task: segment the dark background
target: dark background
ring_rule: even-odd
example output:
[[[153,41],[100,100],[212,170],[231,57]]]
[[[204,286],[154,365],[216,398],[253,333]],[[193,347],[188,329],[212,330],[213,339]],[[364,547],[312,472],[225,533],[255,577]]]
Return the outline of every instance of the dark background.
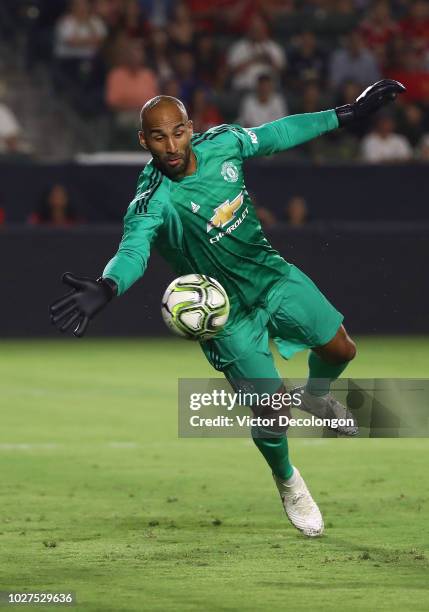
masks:
[[[409,221],[429,220],[429,186],[427,165],[372,166],[331,166],[285,165],[278,156],[261,161],[247,162],[246,167],[246,184],[257,204],[272,210],[280,220],[287,202],[292,196],[301,195],[307,200],[311,220],[322,220]],[[6,223],[23,223],[37,207],[40,197],[49,186],[58,183],[65,185],[78,212],[89,222],[121,222],[127,206],[134,194],[140,169],[137,165],[114,165],[86,166],[75,163],[61,164],[24,164],[2,163],[0,167],[0,208],[4,208]]]
[[[260,162],[246,165],[247,186],[260,205],[268,205],[280,219],[286,201],[294,194],[304,195],[310,205],[311,222],[301,227],[291,227],[281,222],[267,232],[269,238],[282,255],[305,271],[343,314],[350,332],[388,334],[429,333],[429,290],[426,267],[429,260],[429,193],[426,168],[421,166],[373,167],[302,167]],[[34,165],[6,164],[0,166],[0,191],[8,225],[3,226],[0,235],[0,260],[2,264],[2,316],[0,320],[0,335],[4,337],[57,335],[48,320],[48,303],[65,291],[59,279],[65,270],[97,278],[115,252],[121,236],[121,220],[128,203],[133,198],[139,166]],[[153,252],[144,278],[92,323],[90,335],[167,335],[160,313],[160,298],[173,275],[164,261]],[[93,224],[64,228],[24,225],[45,185],[56,181],[64,183]]]
[[[280,227],[267,233],[274,246],[289,260],[306,272],[344,315],[347,328],[353,333],[394,334],[429,333],[429,319],[428,315],[429,289],[427,275],[429,223],[336,223],[311,224],[300,228]],[[13,227],[2,230],[0,242],[0,260],[2,264],[2,315],[0,319],[0,335],[4,337],[57,336],[58,332],[49,325],[48,303],[65,292],[60,282],[61,274],[67,270],[94,277],[100,275],[106,262],[115,252],[121,233],[121,225],[113,226],[85,226],[67,229]],[[160,300],[167,285],[174,277],[167,265],[157,254],[153,252],[146,275],[123,296],[110,305],[91,325],[90,336],[109,335],[122,336],[149,335],[155,336],[169,333],[162,322],[160,311]]]

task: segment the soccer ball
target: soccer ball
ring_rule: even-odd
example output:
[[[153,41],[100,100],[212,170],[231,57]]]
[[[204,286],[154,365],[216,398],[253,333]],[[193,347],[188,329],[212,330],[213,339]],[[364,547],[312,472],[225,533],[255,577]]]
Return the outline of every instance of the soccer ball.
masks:
[[[230,307],[228,297],[222,285],[214,279],[204,275],[190,274],[178,278],[169,284],[163,296],[161,310],[164,321],[172,332],[188,339],[201,341],[209,339],[219,332],[225,325],[228,319]]]

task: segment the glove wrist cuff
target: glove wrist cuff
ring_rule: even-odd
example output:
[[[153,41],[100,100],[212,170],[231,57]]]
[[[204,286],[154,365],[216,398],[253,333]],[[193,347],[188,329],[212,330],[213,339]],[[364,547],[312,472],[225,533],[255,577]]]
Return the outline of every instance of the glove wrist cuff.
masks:
[[[346,125],[354,121],[356,117],[353,105],[348,104],[335,108],[335,110],[339,123],[339,127]]]
[[[97,282],[101,284],[105,290],[108,297],[109,301],[114,297],[117,296],[117,284],[112,280],[113,279],[101,277],[97,279]]]

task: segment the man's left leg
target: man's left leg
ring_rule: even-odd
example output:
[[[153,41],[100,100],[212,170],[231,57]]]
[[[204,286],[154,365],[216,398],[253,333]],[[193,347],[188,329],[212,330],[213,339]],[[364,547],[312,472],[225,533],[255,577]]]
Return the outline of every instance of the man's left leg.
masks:
[[[341,325],[332,340],[322,346],[315,347],[310,351],[308,363],[309,363],[309,378],[306,387],[307,391],[315,396],[324,396],[329,393],[331,383],[339,377],[356,354],[356,347],[354,342],[348,335],[343,325]]]

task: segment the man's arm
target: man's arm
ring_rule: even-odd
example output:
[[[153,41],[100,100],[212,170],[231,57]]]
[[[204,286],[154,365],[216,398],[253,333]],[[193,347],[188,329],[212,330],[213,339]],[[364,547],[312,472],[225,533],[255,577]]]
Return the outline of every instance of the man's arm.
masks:
[[[293,115],[247,130],[237,127],[235,132],[240,144],[242,154],[244,159],[257,156],[264,156],[283,151],[313,139],[327,132],[357,120],[364,119],[383,106],[394,100],[397,94],[405,91],[405,87],[397,81],[385,79],[367,88],[357,99],[355,103],[329,110],[311,113]]]
[[[242,151],[244,159],[257,156],[266,156],[283,151],[313,139],[327,132],[337,128],[339,124],[335,110],[328,110],[319,112],[291,115],[260,126],[246,130],[250,141],[244,144]]]
[[[144,274],[150,254],[151,246],[163,221],[163,203],[151,200],[145,213],[143,208],[139,213],[138,201],[131,205],[124,220],[124,232],[117,253],[107,264],[101,278],[113,280],[117,286],[117,295],[121,295]]]
[[[151,246],[164,219],[164,207],[162,203],[150,200],[149,202],[137,197],[130,206],[124,220],[124,233],[117,253],[108,263],[101,278],[95,279],[77,277],[69,273],[63,275],[63,282],[74,290],[54,302],[50,308],[51,322],[59,327],[60,331],[64,332],[72,328],[75,336],[79,337],[83,336],[90,320],[99,312],[117,295],[121,295],[137,280],[143,275],[149,258]]]

